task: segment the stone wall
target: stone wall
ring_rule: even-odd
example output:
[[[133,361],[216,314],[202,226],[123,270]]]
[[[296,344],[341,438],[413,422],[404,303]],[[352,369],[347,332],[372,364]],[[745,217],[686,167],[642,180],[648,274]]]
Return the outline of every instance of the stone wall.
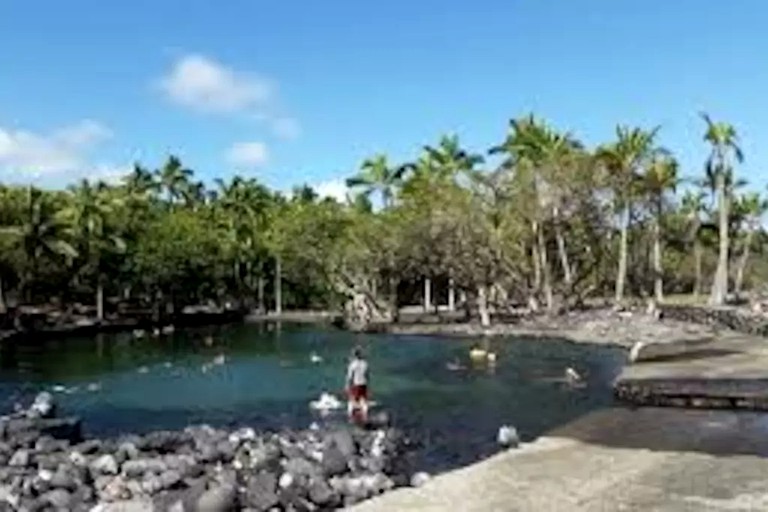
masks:
[[[690,306],[686,305],[659,305],[663,318],[706,325],[711,325],[717,328],[728,329],[743,333],[764,336],[768,336],[768,317],[758,313],[753,313],[746,309],[726,306],[722,307]]]

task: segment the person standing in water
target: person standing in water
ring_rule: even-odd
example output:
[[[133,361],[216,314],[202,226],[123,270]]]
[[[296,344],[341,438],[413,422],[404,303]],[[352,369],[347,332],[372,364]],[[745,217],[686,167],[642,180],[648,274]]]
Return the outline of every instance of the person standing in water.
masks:
[[[368,363],[364,358],[362,354],[362,349],[358,346],[353,349],[351,360],[347,368],[346,383],[346,387],[348,395],[348,415],[350,419],[358,419],[363,422],[367,421],[368,409],[368,390],[369,376]],[[354,414],[359,411],[360,416]]]

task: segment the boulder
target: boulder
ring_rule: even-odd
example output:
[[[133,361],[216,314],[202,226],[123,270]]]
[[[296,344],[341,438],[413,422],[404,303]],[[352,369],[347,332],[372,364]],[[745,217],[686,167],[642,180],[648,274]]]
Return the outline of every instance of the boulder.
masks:
[[[32,445],[42,436],[49,436],[55,439],[66,440],[72,443],[78,443],[82,438],[81,421],[77,418],[7,418],[1,422],[4,436],[9,443],[19,445],[21,444]]]
[[[89,466],[92,472],[95,476],[100,475],[116,475],[119,471],[119,466],[114,456],[109,454],[105,454],[92,461]]]
[[[323,506],[331,505],[336,501],[337,497],[336,493],[334,491],[326,481],[322,479],[314,479],[310,484],[308,489],[310,501],[318,505]]]
[[[55,414],[56,407],[52,395],[48,392],[45,391],[38,394],[29,408],[26,414],[28,418],[52,418]]]
[[[41,500],[58,510],[69,510],[72,499],[72,495],[67,490],[61,489],[54,489],[42,495]]]
[[[504,425],[499,428],[497,436],[497,440],[498,444],[504,447],[514,448],[518,446],[520,442],[519,436],[515,426]]]
[[[122,464],[122,471],[128,478],[137,478],[143,476],[146,472],[162,473],[168,469],[166,463],[160,459],[144,458],[142,459],[128,460]]]
[[[285,463],[284,470],[295,478],[302,478],[306,479],[314,477],[319,477],[321,472],[319,467],[316,466],[304,458],[292,458]]]
[[[65,465],[60,465],[52,475],[50,480],[50,484],[52,488],[64,489],[70,491],[75,491],[78,487],[78,483],[72,471],[69,471]]]
[[[336,446],[345,458],[349,459],[356,454],[356,447],[354,439],[351,432],[347,429],[339,429],[326,433],[324,440],[324,446]]]
[[[29,450],[25,449],[20,449],[14,453],[9,462],[9,466],[14,467],[26,467],[30,465],[31,460],[31,456]]]
[[[277,478],[273,473],[263,472],[252,477],[248,480],[244,497],[244,506],[259,512],[265,512],[278,505],[279,499],[277,492]]]
[[[111,503],[100,503],[90,510],[92,512],[154,512],[155,508],[152,502],[146,499],[136,499],[132,500],[123,500]]]
[[[144,438],[144,445],[143,449],[151,451],[155,451],[161,453],[172,453],[191,441],[190,436],[184,432],[162,431],[158,431],[146,435]]]
[[[210,512],[223,512],[236,510],[237,506],[237,495],[235,487],[219,485],[211,488],[204,492],[199,498],[197,504],[197,509],[201,511]]]
[[[429,474],[425,472],[416,472],[411,478],[410,483],[411,487],[421,487],[427,483],[431,478]]]
[[[325,474],[331,476],[342,474],[347,471],[349,466],[348,459],[335,444],[333,444],[328,446],[324,447],[322,454],[322,468]]]

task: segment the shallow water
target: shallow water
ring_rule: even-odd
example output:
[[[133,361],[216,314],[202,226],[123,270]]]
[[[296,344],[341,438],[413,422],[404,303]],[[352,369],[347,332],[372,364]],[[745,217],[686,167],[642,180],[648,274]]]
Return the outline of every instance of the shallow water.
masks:
[[[371,364],[372,399],[393,416],[395,422],[424,443],[418,453],[418,465],[436,471],[469,463],[496,451],[495,435],[501,424],[514,424],[526,441],[585,412],[611,403],[610,384],[625,357],[620,349],[551,341],[516,339],[494,339],[490,344],[499,357],[495,368],[472,367],[467,357],[472,340],[431,337],[356,334],[313,326],[253,324],[181,332],[157,339],[133,339],[131,334],[103,335],[93,338],[71,338],[43,343],[6,344],[0,352],[0,408],[7,411],[17,401],[44,389],[54,392],[64,411],[83,417],[88,434],[103,435],[180,427],[203,422],[218,425],[249,424],[260,428],[305,427],[315,418],[307,404],[325,390],[342,397],[345,361],[353,345],[361,343]],[[586,374],[587,386],[571,389],[561,379],[566,365]],[[469,368],[451,372],[445,364],[458,357]],[[312,364],[309,355],[314,351],[323,358],[322,364]],[[219,354],[226,357],[223,365],[211,364]],[[211,334],[213,345],[204,340]]]

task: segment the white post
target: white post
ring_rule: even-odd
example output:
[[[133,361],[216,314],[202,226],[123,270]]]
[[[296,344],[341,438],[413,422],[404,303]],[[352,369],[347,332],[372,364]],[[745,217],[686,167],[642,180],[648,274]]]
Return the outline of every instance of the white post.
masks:
[[[452,312],[455,311],[455,283],[452,277],[449,281],[448,298],[448,310]]]
[[[428,312],[431,310],[432,299],[431,298],[431,278],[425,278],[424,283],[424,302],[423,306],[425,311]]]

